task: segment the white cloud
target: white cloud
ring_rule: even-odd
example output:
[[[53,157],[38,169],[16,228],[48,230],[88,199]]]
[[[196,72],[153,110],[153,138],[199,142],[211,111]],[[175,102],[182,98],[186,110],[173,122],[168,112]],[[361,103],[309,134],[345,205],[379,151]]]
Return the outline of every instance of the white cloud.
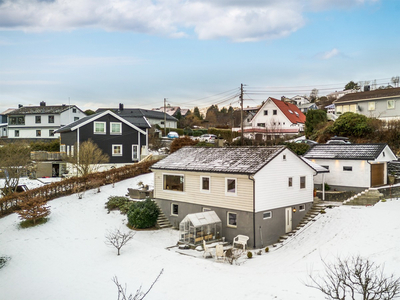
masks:
[[[161,35],[175,38],[186,37],[193,31],[200,39],[226,38],[236,41],[253,41],[283,37],[301,28],[305,23],[303,12],[308,9],[318,9],[322,2],[325,6],[334,6],[337,1],[340,8],[345,2],[350,6],[361,2],[377,0],[312,0],[303,1],[291,0],[176,0],[0,0],[0,29],[32,31],[57,30],[72,30],[80,28],[101,28],[105,30],[131,31],[141,33]]]
[[[334,48],[332,50],[322,53],[319,55],[317,56],[324,60],[326,60],[334,57],[339,55],[340,53],[340,51],[338,49]]]

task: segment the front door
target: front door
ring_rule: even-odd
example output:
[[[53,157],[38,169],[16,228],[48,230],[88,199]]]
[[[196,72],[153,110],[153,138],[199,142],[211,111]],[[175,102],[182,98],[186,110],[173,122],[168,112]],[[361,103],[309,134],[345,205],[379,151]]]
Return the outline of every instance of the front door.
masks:
[[[285,232],[288,233],[292,231],[292,207],[291,209],[290,207],[285,209]]]
[[[371,187],[384,185],[384,164],[371,164]]]

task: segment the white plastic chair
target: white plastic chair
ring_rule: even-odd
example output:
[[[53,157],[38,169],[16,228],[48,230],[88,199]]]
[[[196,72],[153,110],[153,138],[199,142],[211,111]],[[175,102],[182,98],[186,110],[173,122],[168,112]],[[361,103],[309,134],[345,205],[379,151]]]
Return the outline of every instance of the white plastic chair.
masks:
[[[216,261],[225,261],[226,252],[223,249],[223,245],[216,245],[216,252],[215,257]]]
[[[211,257],[213,256],[211,252],[209,246],[208,248],[204,239],[203,242],[203,248],[204,250],[203,257],[206,257],[207,252]]]

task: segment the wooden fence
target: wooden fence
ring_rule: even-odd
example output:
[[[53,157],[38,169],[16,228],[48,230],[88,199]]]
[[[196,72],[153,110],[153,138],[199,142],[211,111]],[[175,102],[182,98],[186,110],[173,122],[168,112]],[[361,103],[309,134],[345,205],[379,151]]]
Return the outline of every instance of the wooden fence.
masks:
[[[47,201],[64,196],[82,192],[91,189],[100,187],[104,185],[111,184],[146,173],[150,173],[150,167],[157,161],[153,160],[147,160],[135,164],[113,169],[107,171],[95,173],[82,177],[73,177],[56,182],[34,189],[21,193],[15,193],[2,198],[0,198],[0,217],[11,213],[19,209],[19,203],[23,198],[42,197]]]

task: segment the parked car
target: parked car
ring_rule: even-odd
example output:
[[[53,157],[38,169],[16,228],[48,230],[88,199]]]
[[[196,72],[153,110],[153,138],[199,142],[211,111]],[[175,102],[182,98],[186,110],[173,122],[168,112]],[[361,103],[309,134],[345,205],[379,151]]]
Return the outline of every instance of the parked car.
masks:
[[[178,138],[179,138],[179,134],[176,132],[172,131],[168,133],[167,136],[167,137],[171,139]]]
[[[213,134],[203,134],[202,136],[201,134],[199,141],[202,142],[214,143],[217,138],[217,136]]]
[[[304,140],[297,140],[296,143],[301,143],[308,144],[310,146],[314,146],[312,145],[319,144],[315,141],[307,139],[302,139]]]
[[[351,143],[347,137],[340,137],[334,136],[336,137],[333,137],[329,140],[328,140],[326,144],[351,144]]]

